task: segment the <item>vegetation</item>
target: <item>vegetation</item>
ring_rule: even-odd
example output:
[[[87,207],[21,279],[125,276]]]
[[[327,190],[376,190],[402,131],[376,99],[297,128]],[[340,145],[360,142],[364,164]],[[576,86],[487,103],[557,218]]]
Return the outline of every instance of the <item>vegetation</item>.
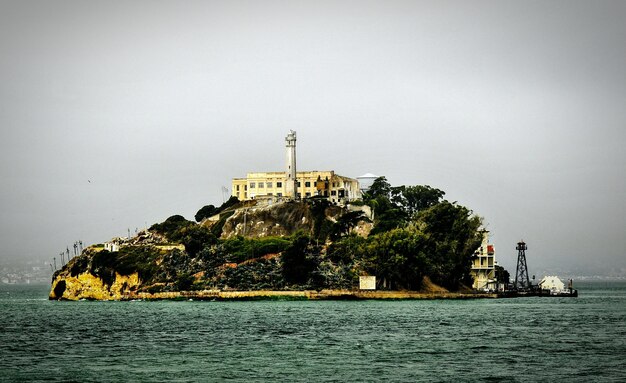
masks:
[[[121,248],[119,252],[109,252],[105,250],[95,253],[91,261],[90,272],[94,275],[100,277],[106,284],[111,285],[115,278],[115,272],[124,275],[130,275],[137,272],[141,280],[145,282],[151,282],[157,274],[159,266],[155,263],[159,253],[155,248],[146,246],[127,246]]]
[[[240,202],[238,198],[234,196],[232,196],[218,208],[213,205],[207,205],[203,207],[196,213],[194,217],[196,222],[200,222],[205,219],[218,214],[236,205]]]
[[[498,283],[506,285],[510,283],[510,275],[508,271],[501,266],[497,265],[495,267],[495,274],[496,280]]]
[[[220,238],[225,223],[239,202],[234,196],[218,208],[208,205],[199,210],[195,217],[197,222],[219,213],[219,221],[204,226],[176,214],[149,229],[166,237],[168,241],[185,245],[185,252],[178,249],[163,251],[151,246],[124,246],[117,252],[100,251],[89,257],[77,259],[71,271],[72,275],[86,269],[110,285],[115,277],[115,272],[125,275],[138,272],[146,291],[190,290],[204,288],[239,289],[288,289],[355,288],[360,274],[376,275],[379,289],[420,289],[422,281],[427,275],[435,283],[452,290],[472,285],[470,273],[472,258],[482,239],[479,230],[482,221],[465,207],[443,200],[444,191],[428,186],[391,186],[384,177],[379,177],[358,205],[368,205],[373,211],[372,222],[360,211],[350,211],[331,205],[325,198],[308,198],[304,202],[312,220],[309,231],[299,231],[287,237],[271,237],[247,238],[240,236],[224,239]],[[374,226],[367,237],[354,234],[355,226],[368,223]],[[506,270],[497,270],[498,278],[506,279]]]

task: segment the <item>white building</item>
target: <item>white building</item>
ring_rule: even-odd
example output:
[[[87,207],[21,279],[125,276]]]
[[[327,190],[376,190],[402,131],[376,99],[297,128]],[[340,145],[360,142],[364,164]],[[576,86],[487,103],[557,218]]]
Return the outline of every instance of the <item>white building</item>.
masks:
[[[482,243],[479,249],[476,250],[474,259],[472,264],[471,273],[474,279],[474,283],[472,287],[477,290],[497,290],[497,284],[495,272],[495,267],[497,264],[495,258],[495,250],[493,244],[489,244],[489,240],[488,231],[484,230]]]
[[[539,283],[540,288],[543,290],[549,290],[552,292],[557,292],[564,291],[565,289],[565,284],[556,276],[545,276]]]

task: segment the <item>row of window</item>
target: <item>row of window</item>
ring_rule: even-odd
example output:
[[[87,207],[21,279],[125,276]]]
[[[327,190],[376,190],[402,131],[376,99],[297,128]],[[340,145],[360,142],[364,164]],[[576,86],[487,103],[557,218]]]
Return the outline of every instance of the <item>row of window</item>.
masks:
[[[273,188],[273,183],[271,182],[259,182],[257,186],[257,183],[255,182],[250,182],[250,188],[255,188],[258,186],[258,188]],[[282,182],[276,182],[276,187],[280,188],[281,186],[282,188]]]
[[[311,197],[311,193],[306,191],[305,196],[306,198]],[[336,191],[331,191],[331,196],[336,196]],[[284,195],[280,192],[276,194],[276,196],[281,197]],[[236,193],[238,198],[241,198],[241,194],[239,191]],[[247,199],[247,192],[244,192],[243,197],[245,199]],[[300,198],[302,197],[302,193],[297,193],[297,197]],[[328,196],[328,191],[324,192],[324,196]],[[269,192],[271,193],[267,193],[268,196],[273,196],[273,193]],[[336,202],[338,200],[332,199],[333,202]],[[481,260],[481,265],[482,263],[482,258]]]
[[[250,188],[263,188],[273,188],[273,183],[271,182],[258,182],[258,186],[256,182],[250,182]],[[281,188],[282,186],[282,182],[276,182],[276,187]],[[305,187],[311,187],[311,182],[307,181],[305,183]],[[339,186],[339,183],[332,183],[333,188],[334,187]],[[297,183],[297,187],[301,187],[301,183],[299,180]],[[236,190],[239,191],[240,189],[240,185],[236,185]],[[336,191],[331,191],[331,195],[336,195]],[[247,190],[248,186],[244,184],[244,190]]]
[[[258,184],[255,182],[250,182],[250,188],[272,188],[274,183],[270,182],[258,182]],[[311,187],[311,182],[307,181],[305,183],[305,187]],[[282,182],[276,182],[276,187],[282,187]],[[299,180],[297,183],[297,187],[301,187],[301,183]],[[237,184],[237,191],[239,187]],[[332,185],[335,186],[335,184]]]

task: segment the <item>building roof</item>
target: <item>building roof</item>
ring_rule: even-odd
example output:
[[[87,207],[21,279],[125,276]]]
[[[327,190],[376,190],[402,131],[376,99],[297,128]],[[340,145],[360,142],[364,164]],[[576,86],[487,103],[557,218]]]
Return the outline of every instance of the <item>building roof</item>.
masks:
[[[356,178],[376,178],[380,177],[371,173],[367,173],[358,177]]]

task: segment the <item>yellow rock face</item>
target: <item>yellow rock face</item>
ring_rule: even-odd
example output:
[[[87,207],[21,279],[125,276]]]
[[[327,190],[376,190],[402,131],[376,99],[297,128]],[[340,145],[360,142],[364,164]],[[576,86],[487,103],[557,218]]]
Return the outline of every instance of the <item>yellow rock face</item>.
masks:
[[[67,275],[59,275],[52,284],[52,288],[49,297],[51,299],[58,299],[77,300],[82,299],[105,300],[120,300],[125,298],[131,289],[138,286],[140,281],[137,273],[126,276],[116,273],[114,283],[109,287],[99,278],[89,273],[82,273],[75,277]],[[62,282],[63,280],[65,284],[65,289],[59,297],[55,292],[58,283]]]

